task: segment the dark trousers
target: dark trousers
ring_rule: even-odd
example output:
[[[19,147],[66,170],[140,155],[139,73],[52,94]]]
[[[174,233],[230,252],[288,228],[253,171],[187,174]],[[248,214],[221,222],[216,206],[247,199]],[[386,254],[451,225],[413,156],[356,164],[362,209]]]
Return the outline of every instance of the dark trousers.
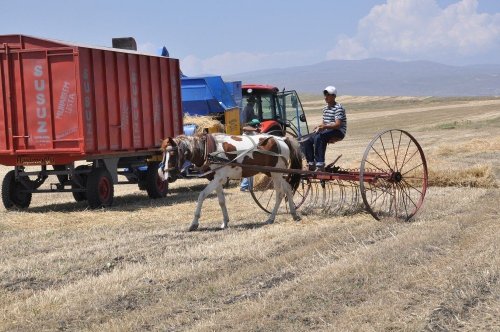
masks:
[[[334,137],[342,139],[344,138],[344,134],[340,130],[336,129],[330,129],[318,132],[310,136],[307,140],[303,142],[304,153],[306,157],[307,162],[311,164],[314,163],[325,163],[325,156],[327,144],[330,139]]]

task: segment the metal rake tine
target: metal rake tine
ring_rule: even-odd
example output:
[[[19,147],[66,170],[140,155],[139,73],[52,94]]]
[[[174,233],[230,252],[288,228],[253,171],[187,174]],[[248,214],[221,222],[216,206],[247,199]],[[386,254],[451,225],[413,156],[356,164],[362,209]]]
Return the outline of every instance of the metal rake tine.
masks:
[[[334,187],[331,182],[327,182],[326,195],[327,193],[327,200],[325,201],[325,205],[322,212],[325,214],[328,214],[332,203]]]
[[[338,190],[338,194],[337,201],[335,206],[332,210],[331,212],[333,213],[337,213],[342,210],[345,203],[345,191],[343,185],[341,181],[337,180],[336,183],[336,187]]]
[[[310,200],[308,206],[308,208],[312,210],[313,209],[317,206],[316,205],[318,198],[318,181],[317,183],[316,181],[311,183],[311,187]]]
[[[350,199],[349,204],[348,211],[351,212],[355,211],[357,205],[358,199],[358,191],[359,193],[358,187],[355,183],[351,182],[349,182],[350,194]]]

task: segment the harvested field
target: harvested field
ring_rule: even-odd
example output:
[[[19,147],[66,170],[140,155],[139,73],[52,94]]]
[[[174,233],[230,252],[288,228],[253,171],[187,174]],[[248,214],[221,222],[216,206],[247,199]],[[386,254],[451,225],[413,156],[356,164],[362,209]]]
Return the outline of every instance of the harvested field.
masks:
[[[377,221],[365,213],[345,215],[305,215],[298,224],[286,213],[279,214],[274,225],[262,225],[268,216],[258,208],[248,193],[240,192],[236,182],[226,189],[230,222],[228,230],[219,231],[222,217],[215,193],[205,201],[199,231],[190,233],[186,231],[192,219],[198,193],[207,184],[205,180],[178,181],[172,184],[165,200],[151,200],[134,185],[116,186],[114,207],[104,210],[88,210],[83,202],[76,203],[69,193],[34,195],[30,209],[21,212],[0,210],[0,331],[86,330],[91,331],[184,331],[295,331],[308,330],[341,331],[419,330],[434,331],[500,331],[500,108],[500,98],[452,98],[340,97],[348,112],[348,135],[344,141],[328,146],[327,161],[342,155],[338,165],[357,169],[365,148],[373,136],[384,129],[397,128],[409,131],[422,145],[428,161],[430,186],[423,207],[412,222]],[[311,97],[304,103],[311,127],[320,120],[322,101]],[[0,172],[2,178],[9,169],[2,166]]]

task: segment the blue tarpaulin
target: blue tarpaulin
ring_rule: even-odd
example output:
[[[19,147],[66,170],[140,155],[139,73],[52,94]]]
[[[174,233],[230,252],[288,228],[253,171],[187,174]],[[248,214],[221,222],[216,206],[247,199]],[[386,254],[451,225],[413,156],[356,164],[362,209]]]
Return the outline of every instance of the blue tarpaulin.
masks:
[[[242,97],[241,90],[241,81],[231,82],[224,82],[220,76],[206,76],[204,77],[185,77],[181,78],[182,100],[183,112],[192,115],[208,115],[216,113],[223,113],[225,110],[237,107],[241,107],[241,101]]]

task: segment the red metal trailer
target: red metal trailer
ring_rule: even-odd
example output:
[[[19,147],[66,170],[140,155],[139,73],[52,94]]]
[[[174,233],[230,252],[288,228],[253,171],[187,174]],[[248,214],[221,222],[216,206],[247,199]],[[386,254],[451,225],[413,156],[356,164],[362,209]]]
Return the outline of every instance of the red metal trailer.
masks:
[[[72,192],[76,200],[87,200],[91,208],[111,205],[113,200],[113,184],[118,184],[118,174],[126,175],[128,182],[135,182],[153,198],[164,197],[167,191],[167,185],[157,179],[158,148],[162,139],[168,136],[173,137],[181,134],[183,129],[179,63],[177,59],[141,54],[136,52],[118,49],[92,47],[19,35],[2,35],[0,39],[0,164],[15,167],[5,177],[2,184],[2,200],[6,208],[25,208],[30,205],[32,193],[55,192]],[[41,185],[49,175],[57,175],[58,183],[50,185],[50,189],[40,189]],[[25,166],[40,166],[40,171],[26,171]],[[87,161],[82,165],[74,165],[80,161]]]

